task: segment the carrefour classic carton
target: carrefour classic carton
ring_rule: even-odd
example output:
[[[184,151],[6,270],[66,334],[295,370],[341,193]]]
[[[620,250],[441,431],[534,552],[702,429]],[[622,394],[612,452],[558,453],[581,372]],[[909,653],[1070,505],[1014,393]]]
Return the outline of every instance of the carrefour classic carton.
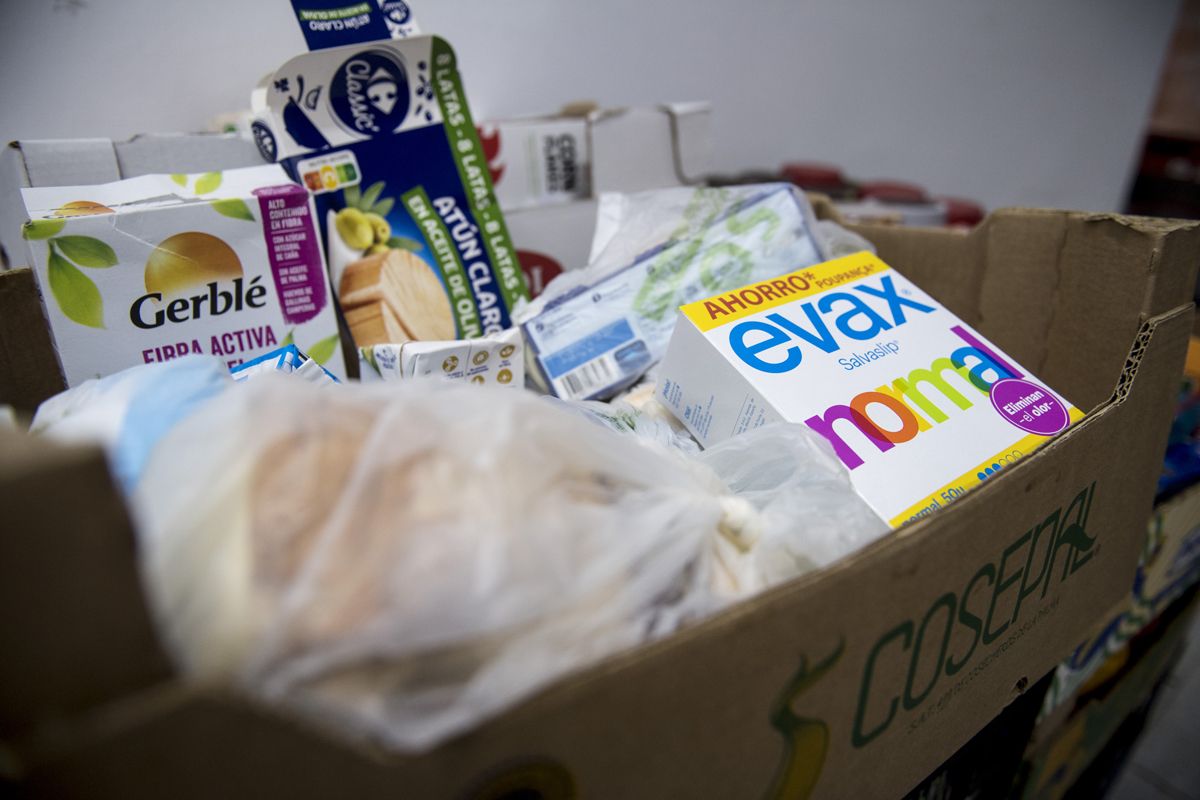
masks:
[[[658,396],[705,446],[772,421],[802,422],[829,441],[849,471],[857,490],[893,527],[934,512],[1082,418],[1084,414],[873,254],[861,252],[685,305],[661,369]]]
[[[466,100],[452,48],[439,37],[420,36],[318,50],[292,58],[274,73],[265,88],[266,120],[258,120],[256,137],[265,158],[278,161],[312,192],[333,284],[356,346],[469,338],[495,334],[511,326],[511,311],[530,296],[494,192],[491,176]]]
[[[280,166],[264,166],[191,175],[148,175],[101,185],[31,188],[21,190],[30,218],[23,229],[66,382],[70,386],[132,366],[198,353],[220,356],[232,367],[292,342],[340,378],[345,378],[336,318],[308,191],[289,180]]]

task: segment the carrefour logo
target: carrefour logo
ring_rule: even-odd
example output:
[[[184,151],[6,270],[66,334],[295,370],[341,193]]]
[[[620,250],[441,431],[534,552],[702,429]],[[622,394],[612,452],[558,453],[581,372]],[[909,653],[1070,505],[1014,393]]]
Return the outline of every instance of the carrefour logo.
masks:
[[[410,99],[406,70],[397,55],[381,50],[361,51],[345,61],[337,70],[330,84],[329,102],[340,123],[350,131],[371,136],[381,133],[394,131],[402,123],[408,112]]]
[[[406,24],[411,19],[411,11],[407,4],[401,0],[389,0],[381,5],[384,15],[392,22],[398,25]]]

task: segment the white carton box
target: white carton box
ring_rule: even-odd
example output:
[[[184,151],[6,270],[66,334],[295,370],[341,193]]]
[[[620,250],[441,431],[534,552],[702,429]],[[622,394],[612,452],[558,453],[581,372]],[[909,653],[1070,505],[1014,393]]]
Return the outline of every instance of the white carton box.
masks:
[[[705,446],[775,420],[803,423],[828,440],[849,471],[857,491],[893,526],[932,513],[1059,433],[1084,415],[875,255],[863,251],[683,306],[659,374],[658,396]]]
[[[513,328],[498,334],[474,339],[437,342],[412,341],[401,344],[381,344],[359,348],[361,382],[372,383],[421,378],[430,378],[479,384],[494,383],[503,386],[524,387],[524,360],[521,335],[518,329]]]
[[[31,187],[101,184],[146,174],[177,173],[196,173],[262,165],[263,160],[253,143],[234,135],[204,134],[144,134],[122,141],[104,139],[26,140],[11,143],[0,152],[0,245],[8,267],[25,266],[27,253],[21,235],[21,225],[28,216],[19,189]]]
[[[293,341],[340,378],[345,378],[334,308],[307,190],[290,181],[278,165],[264,166],[197,174],[148,175],[100,185],[29,188],[21,191],[31,219],[24,227],[30,259],[45,299],[46,311],[66,382],[70,386],[132,366],[194,354],[216,355],[233,367]]]
[[[486,122],[479,126],[480,142],[490,170],[497,200],[505,211],[564,202],[590,197],[590,149],[587,120],[581,117],[553,117],[520,118]]]
[[[556,116],[483,122],[480,127],[482,144],[518,257],[534,297],[558,273],[586,266],[595,228],[597,199],[602,192],[635,192],[697,183],[711,168],[710,106],[702,101],[630,108],[600,109],[581,117]],[[576,181],[567,180],[564,134],[571,136]],[[552,165],[547,157],[547,140],[557,137],[548,150],[556,159]],[[548,177],[557,172],[558,189],[552,189]]]

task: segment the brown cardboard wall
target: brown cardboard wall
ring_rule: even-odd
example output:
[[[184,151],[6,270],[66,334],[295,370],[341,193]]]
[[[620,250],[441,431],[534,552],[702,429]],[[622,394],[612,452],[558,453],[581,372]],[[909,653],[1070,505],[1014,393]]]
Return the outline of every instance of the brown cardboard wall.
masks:
[[[0,565],[5,565],[0,590],[0,736],[16,733],[45,720],[71,716],[108,699],[169,678],[172,672],[160,648],[142,595],[132,531],[121,497],[110,479],[104,455],[96,449],[46,448],[41,442],[0,430],[0,508],[4,517],[0,542]]]
[[[998,216],[998,211],[970,234],[958,230],[914,228],[884,225],[857,225],[851,227],[872,242],[883,260],[897,269],[970,325],[978,327],[980,286],[986,262],[984,255],[985,237],[981,234]]]
[[[554,685],[521,706],[424,756],[384,756],[218,691],[173,686],[94,704],[54,737],[35,730],[15,738],[32,793],[42,796],[183,797],[477,797],[485,787],[565,786],[588,798],[884,797],[901,795],[956,750],[1029,683],[1058,663],[1099,617],[1127,594],[1144,533],[1192,318],[1184,275],[1194,275],[1193,252],[1175,243],[1195,228],[1044,212],[1013,212],[969,235],[895,229],[877,238],[881,254],[958,310],[992,308],[999,317],[983,314],[984,331],[1007,349],[1010,340],[1045,362],[1075,402],[1107,402],[1054,442],[996,476],[958,502],[822,572],[801,578],[668,640],[627,653]],[[1029,337],[1009,312],[1019,310],[991,269],[1019,270],[1053,297],[1029,296],[1045,336]],[[1057,243],[1054,255],[1031,253],[1032,263],[996,267],[991,248],[1018,246],[1021,214],[1029,215],[1031,239]],[[1070,336],[1086,320],[1113,339],[1069,362]],[[97,530],[89,538],[132,560],[122,527],[114,539]],[[78,608],[81,595],[67,582],[55,586],[54,601]],[[1125,332],[1168,300],[1172,285],[1177,306]],[[1122,282],[1117,292],[1083,284],[1094,277]],[[132,661],[145,664],[147,649],[127,646]],[[129,682],[143,690],[162,673]],[[1113,249],[1126,253],[1122,264],[1103,255]]]
[[[332,744],[330,738],[219,694],[181,692],[108,710],[84,727],[88,733],[73,751],[31,761],[31,779],[43,796],[184,797],[222,796],[319,797],[335,791],[360,797],[469,797],[492,777],[534,762],[538,781],[565,774],[585,798],[806,796],[823,797],[898,797],[956,750],[1035,678],[1057,664],[1092,620],[1127,591],[1153,489],[1152,481],[1130,482],[1129,474],[1147,474],[1160,457],[1171,394],[1192,318],[1185,307],[1148,325],[1146,345],[1123,401],[1100,410],[1062,437],[943,512],[821,573],[807,576],[668,641],[632,652],[551,687],[533,700],[424,757],[388,757]]]
[[[924,288],[1081,408],[1088,411],[1108,398],[1123,367],[1128,343],[1146,318],[1165,312],[1189,296],[1200,262],[1200,223],[1031,209],[1007,209],[996,212],[969,234],[941,229],[915,230],[884,226],[861,226],[857,229],[875,243],[882,258]]]
[[[31,412],[44,400],[66,388],[59,366],[33,273],[27,267],[10,270],[0,270],[0,404],[9,404],[22,411]]]

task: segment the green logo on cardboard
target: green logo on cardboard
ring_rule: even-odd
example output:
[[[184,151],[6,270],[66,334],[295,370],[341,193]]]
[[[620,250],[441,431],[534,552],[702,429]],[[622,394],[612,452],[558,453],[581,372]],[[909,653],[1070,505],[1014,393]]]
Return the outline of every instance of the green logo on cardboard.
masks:
[[[928,699],[942,677],[951,678],[963,671],[977,654],[979,645],[989,646],[1006,634],[1012,642],[1037,621],[1035,615],[1021,613],[1046,595],[1052,583],[1063,583],[1091,560],[1097,551],[1095,538],[1087,534],[1086,525],[1096,487],[1094,483],[1080,491],[1063,510],[1060,506],[1009,544],[997,559],[981,565],[960,591],[949,591],[934,599],[919,621],[915,618],[904,620],[882,634],[870,649],[864,666],[851,740],[856,749],[867,745],[891,726],[900,709],[914,711]],[[902,690],[889,696],[873,690],[875,675],[884,672],[897,673],[906,674]],[[990,664],[985,658],[959,680],[963,685]],[[956,632],[958,643],[970,642],[957,650],[949,645]]]
[[[1086,525],[1095,491],[1094,483],[1078,492],[1065,508],[1059,507],[1006,546],[997,558],[982,565],[967,582],[962,592],[947,592],[934,599],[919,621],[907,619],[889,629],[876,640],[866,658],[850,739],[854,748],[863,748],[890,727],[901,709],[912,712],[926,701],[942,676],[952,677],[964,669],[976,654],[979,644],[990,645],[1006,633],[1013,639],[1036,620],[1036,614],[1021,614],[1032,606],[1030,598],[1044,599],[1052,583],[1066,581],[1097,554],[1096,538],[1087,534]],[[827,757],[831,731],[825,720],[802,716],[793,709],[797,699],[833,669],[843,653],[845,641],[841,639],[833,652],[811,667],[804,656],[797,670],[778,696],[768,718],[784,739],[784,751],[763,800],[806,800],[814,791]],[[906,675],[902,691],[891,697],[874,690],[874,676],[883,673],[890,662],[890,674]],[[949,645],[955,629],[965,631],[970,645],[955,653]],[[971,673],[987,668],[990,656],[975,664]],[[933,676],[918,686],[917,674]],[[991,652],[1003,652],[1004,644]]]

